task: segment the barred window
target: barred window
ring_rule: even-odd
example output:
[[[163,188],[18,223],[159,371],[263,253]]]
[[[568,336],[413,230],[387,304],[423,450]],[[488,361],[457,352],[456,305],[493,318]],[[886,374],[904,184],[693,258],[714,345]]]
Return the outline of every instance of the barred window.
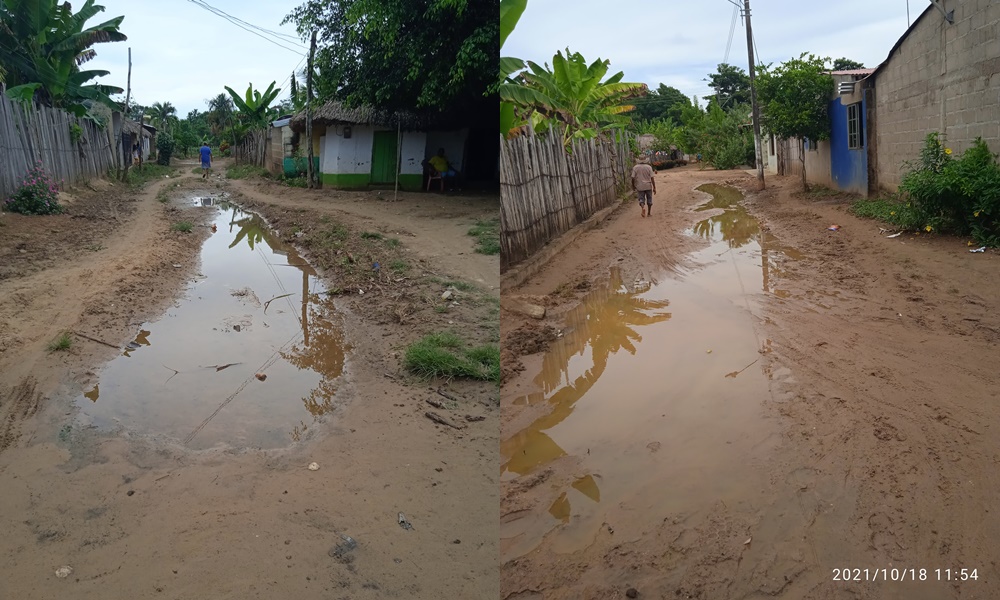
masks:
[[[847,106],[848,149],[859,149],[863,147],[864,143],[861,116],[861,103],[856,103]]]

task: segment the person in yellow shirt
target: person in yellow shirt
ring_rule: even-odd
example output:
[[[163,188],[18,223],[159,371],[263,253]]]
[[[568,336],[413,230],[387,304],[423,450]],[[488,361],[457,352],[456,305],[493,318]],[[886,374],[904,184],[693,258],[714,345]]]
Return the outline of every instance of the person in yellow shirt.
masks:
[[[457,172],[452,167],[450,163],[446,157],[444,148],[439,148],[438,153],[427,161],[443,178],[452,178],[457,177]]]

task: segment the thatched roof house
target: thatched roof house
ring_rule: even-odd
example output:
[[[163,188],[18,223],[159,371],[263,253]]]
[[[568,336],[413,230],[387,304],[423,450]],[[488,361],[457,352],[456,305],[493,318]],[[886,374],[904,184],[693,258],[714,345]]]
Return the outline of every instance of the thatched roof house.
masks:
[[[441,115],[403,111],[391,111],[374,108],[370,106],[348,107],[338,101],[331,101],[312,111],[313,125],[331,125],[342,124],[375,126],[410,131],[444,128],[447,124]],[[291,126],[294,131],[303,132],[305,128],[305,109],[291,118]]]

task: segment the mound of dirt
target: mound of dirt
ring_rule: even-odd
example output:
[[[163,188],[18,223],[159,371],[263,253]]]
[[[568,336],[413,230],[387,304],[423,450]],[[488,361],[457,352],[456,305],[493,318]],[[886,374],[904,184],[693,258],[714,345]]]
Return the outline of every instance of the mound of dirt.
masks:
[[[528,322],[511,332],[505,341],[504,348],[516,357],[543,352],[548,349],[549,344],[558,337],[557,331],[551,326]]]

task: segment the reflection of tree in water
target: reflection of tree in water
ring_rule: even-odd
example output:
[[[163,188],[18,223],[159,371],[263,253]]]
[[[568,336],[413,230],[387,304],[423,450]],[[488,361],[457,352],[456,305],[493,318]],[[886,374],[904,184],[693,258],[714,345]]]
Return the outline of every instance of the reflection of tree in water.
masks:
[[[332,410],[337,380],[342,375],[345,361],[345,353],[348,349],[345,345],[341,324],[334,314],[332,303],[328,300],[316,302],[309,302],[307,320],[303,320],[303,328],[308,330],[302,341],[289,349],[279,352],[283,358],[300,369],[312,370],[321,376],[321,382],[303,400],[304,406],[314,417],[318,417]],[[303,301],[308,302],[308,298]]]
[[[526,474],[538,466],[567,454],[545,432],[565,420],[572,412],[576,402],[589,391],[605,371],[610,356],[623,349],[634,355],[637,351],[635,344],[643,340],[635,327],[651,325],[668,320],[672,315],[662,310],[669,305],[669,301],[656,301],[639,298],[636,293],[618,291],[623,285],[620,269],[613,269],[608,287],[588,293],[581,305],[569,313],[567,320],[572,329],[550,349],[543,359],[543,368],[538,380],[546,395],[554,391],[548,398],[548,402],[554,405],[552,411],[534,422],[531,426],[501,443],[501,454],[509,458],[503,469],[520,474]],[[573,380],[569,379],[569,363],[576,356],[582,356],[590,347],[591,367]]]
[[[743,196],[736,188],[715,184],[705,184],[696,189],[712,195],[712,199],[698,207],[697,211],[720,209],[725,211],[721,214],[698,222],[694,227],[695,233],[704,238],[710,240],[716,238],[716,232],[721,234],[723,241],[727,241],[730,248],[737,248],[745,245],[755,238],[759,231],[759,225],[756,219],[749,215],[740,203]]]
[[[745,212],[744,208],[740,207],[735,209],[727,209],[722,214],[714,216],[696,223],[694,227],[695,233],[704,238],[711,240],[715,238],[717,230],[721,235],[723,240],[728,242],[729,248],[739,248],[754,240],[759,231],[759,224],[755,219]]]
[[[245,238],[251,250],[253,250],[255,245],[265,240],[266,230],[266,226],[263,220],[256,216],[248,216],[231,222],[229,226],[238,226],[240,227],[234,240],[229,247],[230,249],[236,247]],[[235,208],[234,211],[234,220],[236,213]]]

